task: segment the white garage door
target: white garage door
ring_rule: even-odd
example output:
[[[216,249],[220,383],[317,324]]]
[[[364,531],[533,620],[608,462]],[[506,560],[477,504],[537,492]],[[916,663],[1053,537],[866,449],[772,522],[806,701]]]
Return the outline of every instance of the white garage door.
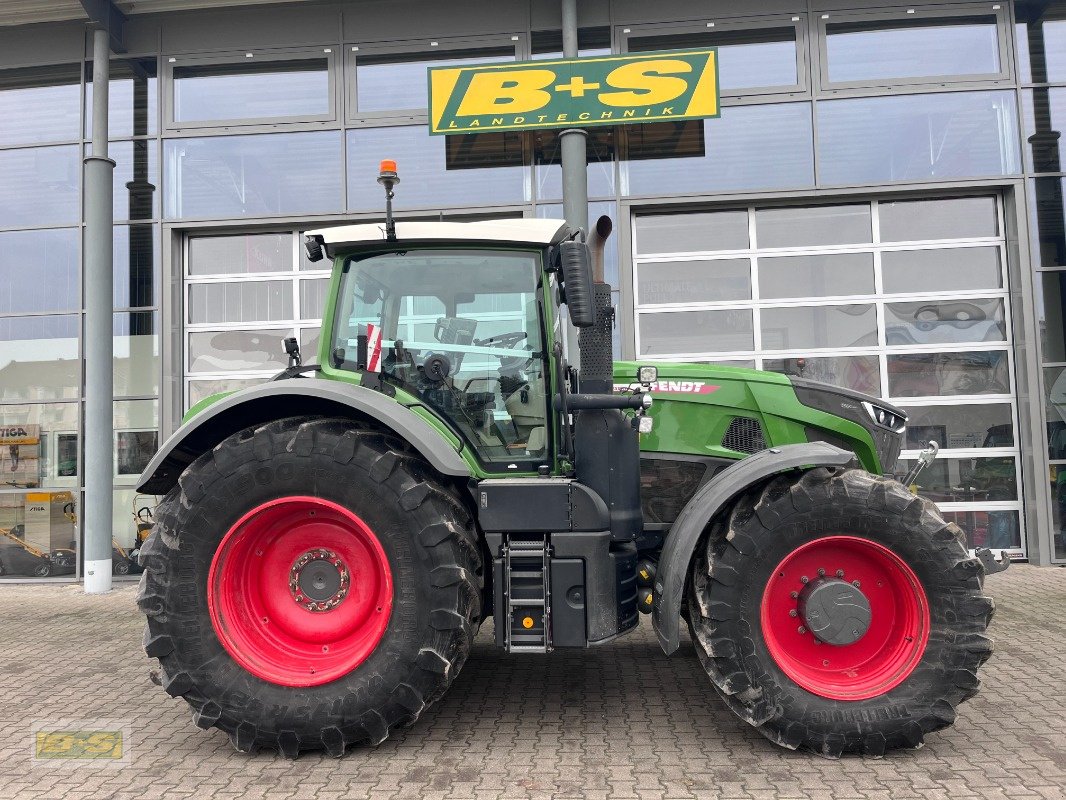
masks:
[[[1003,227],[997,198],[986,196],[895,201],[850,201],[846,204],[640,213],[634,219],[636,342],[640,357],[751,366],[840,385],[883,397],[905,408],[910,416],[908,438],[897,471],[906,471],[918,449],[931,439],[939,443],[943,454],[920,478],[920,490],[969,533],[971,544],[1022,553],[1021,506],[1016,407]]]

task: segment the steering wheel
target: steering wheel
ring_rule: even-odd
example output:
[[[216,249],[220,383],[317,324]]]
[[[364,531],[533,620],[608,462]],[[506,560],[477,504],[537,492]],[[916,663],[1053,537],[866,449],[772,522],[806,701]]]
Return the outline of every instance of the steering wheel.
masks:
[[[477,346],[487,346],[513,348],[521,341],[527,338],[527,333],[523,331],[516,331],[478,340],[474,340],[473,344]]]
[[[513,349],[522,341],[528,338],[528,334],[523,331],[514,331],[472,342],[477,346],[485,346],[503,349]],[[501,374],[505,374],[517,372],[525,368],[531,360],[531,356],[527,354],[517,355],[513,357],[507,357],[501,354],[499,358],[499,370]]]

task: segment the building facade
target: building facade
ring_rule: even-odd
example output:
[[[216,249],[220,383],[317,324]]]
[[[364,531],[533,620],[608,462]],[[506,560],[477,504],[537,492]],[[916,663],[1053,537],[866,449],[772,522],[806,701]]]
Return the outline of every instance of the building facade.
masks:
[[[617,352],[626,358],[724,363],[787,372],[884,396],[911,414],[900,473],[931,438],[942,450],[918,487],[978,545],[1001,549],[1041,564],[1066,563],[1066,245],[1061,127],[1066,123],[1066,2],[940,3],[893,7],[856,0],[772,0],[751,4],[582,0],[579,20],[582,55],[718,46],[723,113],[717,119],[597,128],[588,135],[590,216],[608,213],[616,222],[606,267],[618,307]],[[558,133],[493,132],[444,137],[427,134],[427,66],[544,58],[562,52],[556,0],[451,3],[360,1],[266,4],[195,3],[209,8],[131,14],[125,26],[125,52],[112,60],[109,105],[114,181],[115,561],[120,567],[155,499],[136,496],[133,481],[188,407],[211,393],[265,381],[286,365],[281,340],[295,334],[307,354],[316,351],[328,271],[303,259],[299,236],[305,229],[381,217],[382,197],[375,180],[379,159],[396,159],[402,180],[395,203],[401,218],[463,220],[503,217],[562,217]],[[84,20],[34,21],[29,11],[0,28],[0,564],[7,579],[78,576],[83,376],[83,157],[87,151],[93,78]],[[183,4],[148,1],[140,10]]]

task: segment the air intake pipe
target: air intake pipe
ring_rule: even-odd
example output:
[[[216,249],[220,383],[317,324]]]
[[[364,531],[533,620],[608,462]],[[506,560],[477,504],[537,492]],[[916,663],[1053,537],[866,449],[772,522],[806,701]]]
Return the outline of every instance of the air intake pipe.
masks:
[[[582,394],[613,393],[613,340],[614,310],[612,306],[611,285],[605,282],[604,271],[604,250],[606,241],[613,229],[611,218],[605,215],[598,218],[593,226],[587,241],[590,252],[593,272],[593,297],[595,312],[595,323],[579,331],[579,345],[581,356],[580,387]]]

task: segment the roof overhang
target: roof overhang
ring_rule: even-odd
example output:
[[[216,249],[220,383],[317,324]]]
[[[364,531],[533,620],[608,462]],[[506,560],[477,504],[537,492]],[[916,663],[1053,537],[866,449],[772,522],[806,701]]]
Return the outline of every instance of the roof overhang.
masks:
[[[88,23],[90,19],[79,0],[1,0],[0,5],[0,26],[11,26],[47,22],[80,20]],[[221,8],[278,3],[282,0],[114,0],[114,6],[125,15]],[[289,4],[309,0],[283,0]]]
[[[571,230],[565,221],[557,219],[508,219],[470,222],[396,222],[396,242],[413,244],[466,242],[508,245],[529,245],[542,247],[559,242],[568,236]],[[308,231],[307,235],[316,237],[324,244],[329,255],[340,249],[356,250],[377,247],[387,241],[384,224],[355,224]]]

